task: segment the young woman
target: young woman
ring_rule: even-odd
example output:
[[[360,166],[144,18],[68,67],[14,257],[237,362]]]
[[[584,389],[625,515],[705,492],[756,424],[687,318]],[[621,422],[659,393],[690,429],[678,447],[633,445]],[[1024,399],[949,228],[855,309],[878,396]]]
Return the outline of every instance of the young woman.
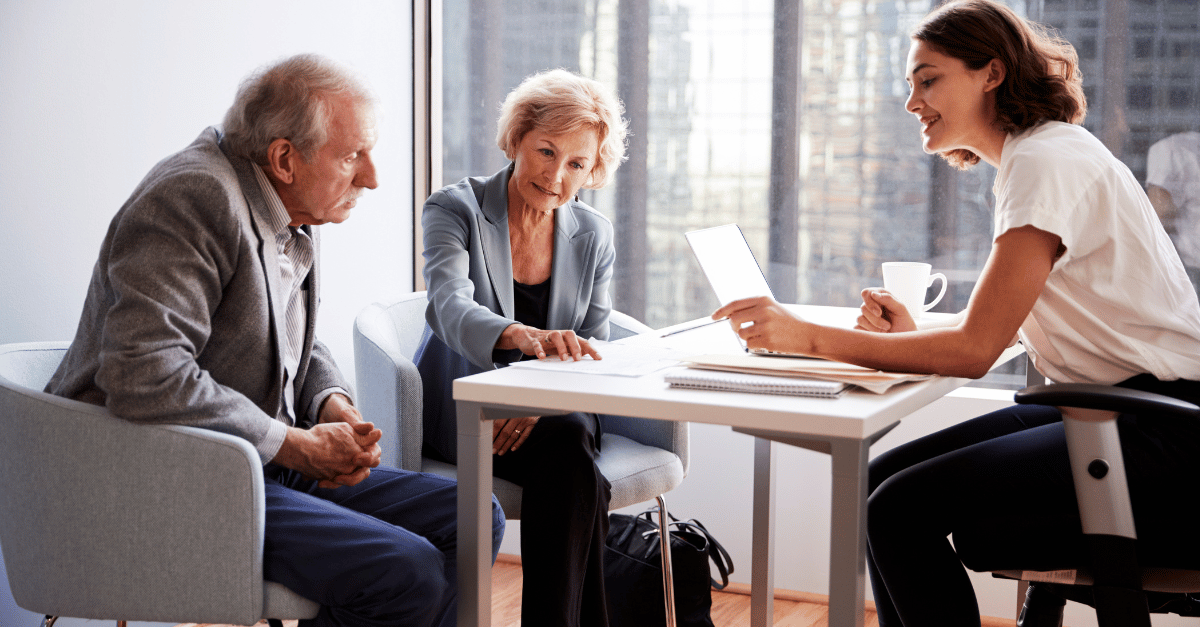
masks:
[[[997,168],[993,247],[966,309],[947,323],[917,325],[903,306],[882,288],[865,288],[857,329],[829,329],[798,318],[768,298],[738,300],[719,309],[750,346],[804,353],[876,368],[978,378],[986,373],[1004,348],[1020,338],[1038,370],[1054,381],[1116,384],[1200,402],[1200,304],[1179,259],[1144,192],[1129,170],[1080,125],[1086,110],[1076,56],[1070,45],[992,0],[954,1],[931,13],[914,32],[905,75],[912,91],[905,107],[920,121],[923,147],[965,170],[982,160]],[[960,424],[889,451],[871,462],[868,514],[868,564],[881,626],[932,626],[980,625],[979,611],[969,579],[948,537],[958,531],[995,529],[996,550],[1033,556],[1079,549],[1080,528],[1060,415],[1055,408],[1016,406]],[[1181,520],[1178,495],[1200,481],[1200,425],[1159,420],[1154,416],[1125,416],[1119,421],[1141,550],[1154,551],[1196,522]]]

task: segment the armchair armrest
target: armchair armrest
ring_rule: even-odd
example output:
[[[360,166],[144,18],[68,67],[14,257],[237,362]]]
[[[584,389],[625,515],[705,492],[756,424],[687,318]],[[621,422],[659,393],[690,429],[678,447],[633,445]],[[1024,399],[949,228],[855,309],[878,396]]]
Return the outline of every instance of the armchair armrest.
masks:
[[[1136,540],[1136,534],[1116,419],[1120,413],[1142,411],[1186,412],[1190,404],[1160,395],[1103,385],[1066,383],[1034,386],[1018,391],[1013,398],[1019,404],[1039,404],[1057,406],[1062,412],[1071,468],[1084,534],[1113,536]]]
[[[689,425],[685,422],[673,422],[618,416],[600,416],[604,432],[626,437],[638,443],[663,449],[674,453],[681,459],[685,477],[689,468]],[[613,309],[610,313],[610,341],[616,340],[653,330],[648,326],[629,315]]]
[[[1034,404],[1091,409],[1122,413],[1143,413],[1150,412],[1181,417],[1200,418],[1200,407],[1182,400],[1149,392],[1099,384],[1063,383],[1031,386],[1018,391],[1015,395],[1015,401],[1020,404]]]
[[[377,303],[367,307],[356,317],[353,335],[356,381],[359,409],[366,420],[374,423],[383,432],[381,464],[412,471],[422,471],[423,413],[423,387],[418,369],[408,356],[400,341],[401,336],[385,306]]]
[[[1015,400],[1019,403],[1032,403],[1058,406],[1062,412],[1064,428],[1079,511],[1091,558],[1095,604],[1098,615],[1120,625],[1150,625],[1142,585],[1142,574],[1138,564],[1136,542],[1137,537],[1116,418],[1122,413],[1145,413],[1193,419],[1200,415],[1200,408],[1193,404],[1162,395],[1112,386],[1083,384],[1034,385],[1016,393]]]
[[[0,379],[0,397],[5,435],[0,446],[0,538],[14,598],[25,609],[49,614],[177,622],[208,616],[208,620],[250,625],[262,617],[263,587],[246,581],[261,581],[265,507],[263,475],[258,454],[248,442],[234,436],[196,428],[137,424],[113,417],[103,408],[19,387]]]
[[[1090,535],[1105,535],[1136,539],[1136,535],[1116,420],[1120,413],[1146,413],[1192,419],[1200,417],[1200,407],[1175,398],[1143,391],[1098,384],[1063,383],[1028,387],[1015,393],[1015,402],[1022,404],[1039,404],[1059,407],[1063,412],[1068,448],[1084,532]]]

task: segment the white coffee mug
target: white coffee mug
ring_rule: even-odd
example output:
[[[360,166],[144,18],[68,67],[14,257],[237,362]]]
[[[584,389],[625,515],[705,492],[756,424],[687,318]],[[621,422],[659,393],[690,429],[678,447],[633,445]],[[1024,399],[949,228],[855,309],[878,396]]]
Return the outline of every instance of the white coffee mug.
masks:
[[[931,273],[931,264],[917,262],[883,262],[882,267],[885,289],[905,306],[914,320],[920,318],[922,313],[936,305],[946,293],[947,281],[943,273]],[[941,290],[931,302],[924,303],[926,291],[938,279],[942,280]]]

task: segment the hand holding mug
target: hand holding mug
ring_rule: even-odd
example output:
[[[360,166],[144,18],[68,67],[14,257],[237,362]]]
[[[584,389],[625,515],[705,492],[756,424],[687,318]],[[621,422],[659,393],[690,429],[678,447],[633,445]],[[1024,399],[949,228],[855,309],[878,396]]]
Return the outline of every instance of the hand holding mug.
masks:
[[[941,300],[947,290],[947,279],[943,273],[931,273],[931,264],[916,262],[884,262],[882,266],[884,281],[884,288],[901,303],[914,320],[919,319],[924,311],[928,311]],[[939,278],[942,282],[941,290],[931,302],[925,303],[926,290]]]
[[[864,289],[861,293],[863,303],[860,307],[860,315],[857,320],[856,328],[872,332],[883,333],[912,331],[917,330],[915,321],[904,305],[892,294],[885,289],[873,287]]]

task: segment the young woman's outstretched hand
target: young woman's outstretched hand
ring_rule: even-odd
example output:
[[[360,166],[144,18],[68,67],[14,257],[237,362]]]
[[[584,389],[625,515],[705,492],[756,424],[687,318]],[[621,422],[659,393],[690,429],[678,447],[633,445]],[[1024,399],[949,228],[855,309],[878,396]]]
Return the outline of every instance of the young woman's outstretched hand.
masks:
[[[776,351],[806,354],[811,354],[812,348],[811,334],[813,326],[768,296],[760,296],[733,301],[721,307],[711,315],[714,320],[727,318],[735,332],[752,349],[761,348]]]

